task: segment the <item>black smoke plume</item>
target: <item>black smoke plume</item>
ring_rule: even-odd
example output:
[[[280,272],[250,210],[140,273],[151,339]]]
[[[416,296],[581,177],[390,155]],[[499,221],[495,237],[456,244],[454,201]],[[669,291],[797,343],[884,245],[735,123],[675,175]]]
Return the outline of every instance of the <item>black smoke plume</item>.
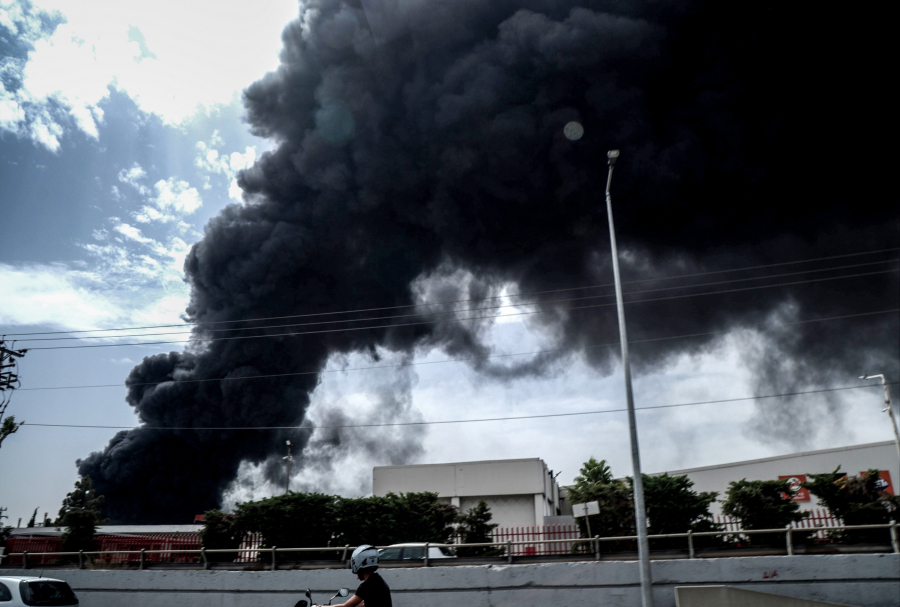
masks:
[[[485,354],[485,325],[434,314],[431,324],[262,339],[205,342],[204,337],[248,334],[208,332],[219,322],[317,312],[421,304],[423,288],[439,300],[473,299],[466,307],[488,306],[503,287],[525,293],[610,282],[608,230],[603,198],[607,149],[622,149],[613,185],[625,280],[655,278],[632,289],[688,284],[661,280],[665,276],[898,247],[897,197],[887,185],[892,154],[883,154],[888,99],[888,36],[870,15],[797,3],[663,2],[568,0],[431,0],[419,2],[308,0],[285,31],[281,67],[245,90],[247,118],[253,132],[278,144],[240,177],[246,203],[229,207],[211,221],[186,260],[196,341],[187,351],[148,357],[130,374],[128,400],[146,426],[283,426],[303,423],[317,375],[187,385],[182,379],[233,377],[321,370],[331,355],[444,349],[453,354]],[[786,325],[784,321],[860,313],[897,307],[896,272],[777,288],[638,304],[628,308],[631,339],[755,327],[767,337],[745,353],[761,391],[827,384],[876,367],[897,376],[898,315],[878,315],[824,324]],[[218,503],[241,463],[279,462],[286,437],[305,446],[309,432],[157,431],[139,429],[118,434],[105,449],[80,462],[80,473],[90,474],[114,521],[181,522]],[[570,356],[584,356],[602,373],[614,368],[617,351],[586,346],[617,339],[615,308],[572,310],[558,299],[596,295],[597,289],[533,296],[545,313],[530,320]],[[825,400],[802,415],[785,402],[759,404],[757,432],[776,441],[799,422],[810,435],[835,403]],[[635,368],[645,371],[682,352],[702,352],[716,342],[712,336],[635,347]],[[543,371],[554,357],[518,365],[481,362],[475,367],[500,380]],[[890,260],[897,252],[763,272]],[[582,122],[586,135],[575,143],[562,136],[565,123]],[[699,278],[698,282],[760,275],[748,272]],[[861,273],[897,267],[887,263],[843,271]],[[420,448],[417,435],[408,438],[411,451]],[[136,384],[166,380],[156,388]]]

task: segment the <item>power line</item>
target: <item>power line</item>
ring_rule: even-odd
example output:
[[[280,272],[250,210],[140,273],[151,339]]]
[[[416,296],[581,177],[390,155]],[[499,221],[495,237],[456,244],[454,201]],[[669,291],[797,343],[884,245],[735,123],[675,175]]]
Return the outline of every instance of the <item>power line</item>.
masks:
[[[524,297],[545,294],[615,286],[611,283],[596,285],[592,285],[487,297],[482,299],[467,299],[437,302],[423,302],[412,304],[325,312],[280,316],[218,321],[190,321],[179,324],[173,324],[89,330],[21,333],[7,333],[8,336],[18,336],[89,333],[164,328],[189,326],[198,324],[211,325],[244,322],[252,322],[321,316],[340,314],[347,314],[409,308],[424,305],[445,305],[492,299],[499,299],[503,297]],[[799,260],[727,269],[627,281],[622,284],[635,284],[667,280],[674,280],[709,275],[760,269],[806,263],[900,251],[900,247]]]
[[[206,343],[210,342],[323,334],[356,331],[386,329],[431,324],[438,321],[429,320],[409,323],[393,323],[360,327],[351,327],[310,331],[277,333],[264,335],[234,336],[218,338],[198,338],[186,340],[163,340],[139,342],[98,344],[86,344],[70,346],[45,346],[28,348],[29,351],[113,347],[138,346],[185,343]],[[629,301],[625,304],[648,303],[702,296],[734,293],[789,286],[876,275],[897,272],[898,268],[823,278],[723,290]],[[614,306],[615,302],[574,307],[561,310],[565,312]],[[532,315],[558,312],[559,310],[536,311],[505,314],[501,317]],[[496,319],[497,315],[489,315],[453,319],[458,322],[477,320]]]
[[[371,423],[310,426],[269,426],[247,427],[178,427],[87,425],[65,424],[25,423],[25,426],[71,428],[135,430],[182,431],[190,430],[201,431],[238,431],[338,429],[441,425],[552,418],[627,412],[626,408],[587,411],[485,418],[407,422]],[[866,388],[881,387],[876,384],[860,385],[765,395],[758,395],[743,397],[640,407],[635,409],[640,411],[728,403],[834,392]],[[889,385],[896,385],[900,382],[888,382]]]
[[[563,352],[569,349],[558,348],[526,352],[499,354],[432,361],[422,361],[383,365],[314,371],[309,371],[236,377],[168,380],[157,382],[144,382],[127,384],[128,387],[153,386],[171,383],[185,384],[275,378],[356,371],[400,368],[412,366],[467,362],[510,357]],[[900,312],[900,308],[885,310],[782,323],[786,326],[823,322]],[[723,330],[635,340],[629,340],[629,344],[637,344],[726,334],[730,331]],[[23,388],[19,391],[39,391],[73,389],[113,388],[122,388],[124,383],[108,384]],[[621,344],[617,341],[583,346],[584,350],[605,347],[617,347]]]
[[[215,329],[203,329],[204,333],[277,329],[330,324],[384,320],[393,320],[405,318],[428,316],[433,317],[452,316],[464,312],[475,312],[519,307],[555,304],[603,298],[614,297],[614,293],[535,302],[510,303],[493,306],[461,309],[442,312],[418,312],[410,314],[331,320],[250,327]],[[895,258],[885,260],[770,275],[710,282],[691,285],[683,285],[628,292],[624,295],[633,295],[696,288],[741,282],[779,278],[803,274],[841,270],[896,262],[900,260]],[[130,337],[151,337],[169,335],[192,335],[192,331],[177,331],[179,332],[142,333],[108,336],[79,336],[32,338],[17,341],[22,342],[79,340],[94,339],[120,339]]]

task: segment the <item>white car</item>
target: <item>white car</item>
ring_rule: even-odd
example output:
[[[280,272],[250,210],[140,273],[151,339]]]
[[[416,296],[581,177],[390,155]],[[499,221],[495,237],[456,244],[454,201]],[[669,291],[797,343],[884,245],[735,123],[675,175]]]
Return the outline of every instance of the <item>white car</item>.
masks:
[[[65,581],[51,578],[24,576],[0,576],[0,604],[4,607],[39,606],[78,606],[79,603],[73,591]]]
[[[424,559],[426,542],[409,542],[411,543],[395,544],[379,550],[379,560],[389,561],[400,560],[415,560]],[[449,548],[438,546],[428,546],[428,555],[429,559],[433,559],[456,558]]]

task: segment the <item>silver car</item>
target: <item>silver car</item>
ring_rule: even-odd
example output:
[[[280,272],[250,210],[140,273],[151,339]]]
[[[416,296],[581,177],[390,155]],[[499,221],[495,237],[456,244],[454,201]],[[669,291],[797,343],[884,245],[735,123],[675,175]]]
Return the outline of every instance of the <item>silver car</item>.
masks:
[[[26,576],[0,576],[0,603],[3,607],[38,606],[78,606],[79,604],[75,594],[66,582],[58,579]]]
[[[379,561],[412,560],[417,560],[424,559],[426,542],[411,542],[410,543],[396,544],[389,546],[379,550]],[[434,559],[455,558],[455,556],[449,548],[438,546],[428,546],[428,555],[429,559]]]

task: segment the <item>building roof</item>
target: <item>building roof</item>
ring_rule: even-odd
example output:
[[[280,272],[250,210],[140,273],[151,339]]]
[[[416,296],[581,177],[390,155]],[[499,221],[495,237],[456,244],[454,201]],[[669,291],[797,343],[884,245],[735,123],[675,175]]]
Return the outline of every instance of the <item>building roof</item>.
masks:
[[[204,525],[192,524],[186,525],[102,525],[97,527],[97,535],[137,535],[183,533],[196,533],[202,529]],[[63,532],[54,526],[49,527],[28,527],[12,528],[11,532],[12,536],[60,536]]]
[[[848,446],[819,450],[794,453],[757,459],[747,460],[693,468],[654,473],[659,474],[667,473],[671,475],[682,475],[695,472],[741,466],[774,461],[780,461],[805,457],[823,454],[868,449],[893,445],[894,441],[888,441]]]
[[[533,458],[504,459],[490,460],[469,461],[459,462],[449,462],[425,464],[412,464],[388,466],[375,466],[373,470],[383,469],[402,468],[425,467],[434,466],[432,467],[444,466],[463,465],[486,464],[502,464],[518,462],[528,462],[539,461],[543,462],[542,458]]]

